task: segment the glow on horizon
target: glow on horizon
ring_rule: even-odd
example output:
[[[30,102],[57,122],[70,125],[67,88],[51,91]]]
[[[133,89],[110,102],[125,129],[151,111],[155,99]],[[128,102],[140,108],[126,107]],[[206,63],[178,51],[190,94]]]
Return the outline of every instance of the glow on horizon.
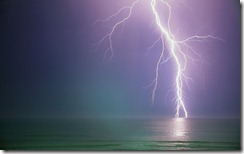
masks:
[[[199,52],[198,52],[192,47],[187,43],[197,41],[205,41],[209,39],[213,39],[222,40],[222,39],[209,35],[193,35],[189,37],[182,40],[177,40],[173,33],[171,31],[171,19],[172,13],[171,6],[169,1],[163,0],[150,0],[150,8],[156,22],[157,29],[159,30],[160,38],[156,40],[153,44],[149,49],[152,49],[156,43],[161,42],[162,50],[161,48],[161,53],[157,61],[155,72],[155,77],[152,83],[153,87],[151,99],[152,99],[152,106],[155,99],[155,95],[157,90],[159,77],[159,69],[160,65],[166,63],[170,60],[173,60],[176,65],[176,71],[175,84],[174,82],[176,94],[175,96],[176,108],[175,118],[180,117],[180,109],[182,109],[184,113],[184,117],[187,118],[188,114],[185,104],[183,91],[184,83],[189,88],[188,84],[188,80],[193,80],[184,72],[187,70],[188,58],[194,61],[199,61],[204,62]],[[109,45],[105,53],[105,60],[109,53],[108,61],[112,59],[114,55],[113,41],[112,37],[116,30],[120,25],[125,23],[130,18],[132,13],[135,6],[139,4],[143,0],[136,0],[129,6],[125,6],[120,9],[114,14],[105,19],[95,21],[94,24],[99,22],[103,22],[108,21],[114,17],[116,18],[122,11],[127,10],[127,15],[123,18],[121,18],[118,22],[114,24],[111,30],[95,44],[97,49],[107,38],[109,41]],[[161,22],[160,15],[156,7],[161,4],[168,8],[167,25],[165,28]],[[185,53],[187,49],[191,51],[197,58],[196,59]],[[165,48],[168,47],[169,53],[169,57],[165,58]]]

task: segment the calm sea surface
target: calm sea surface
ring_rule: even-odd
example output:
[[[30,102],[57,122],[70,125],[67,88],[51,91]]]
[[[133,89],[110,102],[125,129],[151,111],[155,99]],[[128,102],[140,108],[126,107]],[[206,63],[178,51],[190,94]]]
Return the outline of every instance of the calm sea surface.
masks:
[[[212,151],[216,150],[221,151],[240,150],[240,142],[241,138],[240,127],[240,119],[190,119],[161,118],[151,118],[145,119],[140,118],[136,119],[76,119],[36,120],[2,120],[0,130],[0,148],[7,150],[83,150],[87,151],[104,150],[126,150],[128,151],[139,150],[204,150]]]

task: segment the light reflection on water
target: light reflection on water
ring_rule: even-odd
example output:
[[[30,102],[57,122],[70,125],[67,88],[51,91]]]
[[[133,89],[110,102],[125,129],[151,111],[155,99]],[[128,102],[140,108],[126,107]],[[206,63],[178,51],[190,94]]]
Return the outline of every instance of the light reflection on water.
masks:
[[[174,132],[173,130],[172,138],[179,139],[185,139],[183,140],[189,139],[186,132],[187,128],[187,123],[185,118],[176,118],[172,121],[174,121],[173,128]]]
[[[173,118],[175,119],[170,119],[166,121],[160,121],[156,120],[151,122],[149,125],[154,127],[150,127],[150,132],[151,130],[152,136],[149,138],[152,140],[159,140],[178,141],[184,141],[191,140],[188,131],[189,128],[187,119],[183,118]]]

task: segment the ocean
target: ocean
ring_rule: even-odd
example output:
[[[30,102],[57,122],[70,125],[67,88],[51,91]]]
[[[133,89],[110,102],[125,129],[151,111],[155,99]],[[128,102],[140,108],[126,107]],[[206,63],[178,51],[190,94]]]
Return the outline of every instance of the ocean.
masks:
[[[113,150],[118,151],[139,151],[143,150],[148,151],[162,151],[166,150],[173,151],[241,151],[241,123],[240,119],[224,119],[202,118],[147,118],[101,118],[97,119],[93,118],[75,118],[73,119],[35,119],[1,120],[0,135],[0,148],[4,150],[45,150],[50,151],[54,150],[95,151],[109,151]]]

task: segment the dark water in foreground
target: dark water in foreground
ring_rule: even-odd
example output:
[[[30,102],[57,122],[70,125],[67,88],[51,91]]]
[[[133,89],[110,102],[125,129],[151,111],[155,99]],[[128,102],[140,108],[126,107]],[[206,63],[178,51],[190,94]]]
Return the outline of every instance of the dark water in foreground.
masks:
[[[240,119],[174,119],[176,118],[168,119],[152,118],[150,119],[75,119],[37,120],[15,120],[1,121],[0,134],[0,148],[6,150],[86,150],[84,151],[93,150],[127,150],[131,151],[136,150],[195,150],[221,151],[240,150]]]

